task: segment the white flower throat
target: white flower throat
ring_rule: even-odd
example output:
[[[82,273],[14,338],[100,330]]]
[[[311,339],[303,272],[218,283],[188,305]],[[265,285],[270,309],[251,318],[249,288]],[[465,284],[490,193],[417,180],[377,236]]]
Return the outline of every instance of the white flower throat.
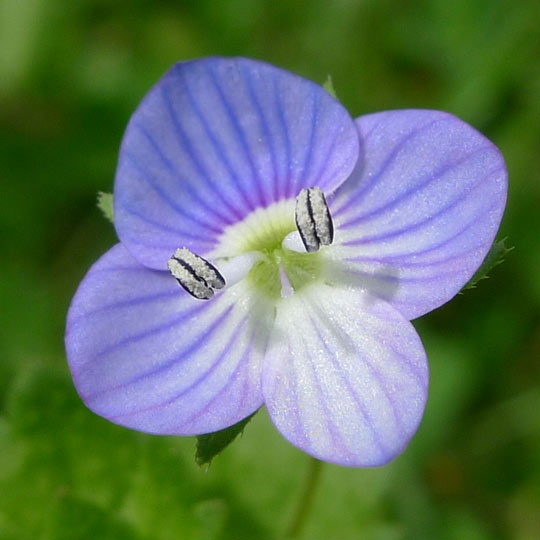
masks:
[[[175,279],[189,294],[198,299],[211,299],[215,291],[234,284],[246,276],[257,290],[271,297],[288,297],[319,276],[320,264],[316,252],[322,247],[332,244],[334,232],[332,220],[324,194],[319,187],[302,190],[296,198],[293,220],[292,200],[278,202],[265,209],[256,209],[241,222],[230,227],[221,235],[219,246],[209,255],[215,265],[184,247],[177,249],[168,262],[168,268]],[[300,253],[285,240],[296,228],[306,251]]]

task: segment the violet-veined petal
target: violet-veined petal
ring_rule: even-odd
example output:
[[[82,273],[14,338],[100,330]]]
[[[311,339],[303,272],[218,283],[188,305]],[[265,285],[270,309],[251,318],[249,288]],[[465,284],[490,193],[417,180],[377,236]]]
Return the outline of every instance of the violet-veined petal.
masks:
[[[78,392],[89,408],[113,422],[135,429],[151,433],[188,435],[215,431],[235,423],[251,413],[261,405],[260,366],[269,324],[256,300],[247,298],[242,283],[218,293],[209,301],[196,300],[183,290],[169,273],[149,270],[136,261],[122,245],[117,245],[104,255],[91,269],[81,284],[73,300],[67,319],[66,344],[68,360]]]
[[[450,114],[425,110],[404,110],[378,113],[358,118],[357,125],[364,143],[365,160],[329,202],[336,229],[335,244],[325,254],[348,265],[348,280],[384,298],[411,320],[443,304],[453,297],[472,276],[491,246],[500,222],[506,199],[507,175],[502,155],[491,142],[470,126]]]
[[[348,466],[375,466],[384,464],[401,453],[419,425],[426,401],[428,374],[424,349],[411,323],[387,303],[354,289],[336,288],[320,285],[298,293],[278,305],[276,320],[265,357],[263,372],[263,390],[265,402],[272,420],[281,433],[293,444],[320,459]]]
[[[354,167],[358,156],[358,133],[347,111],[321,87],[296,75],[262,62],[239,58],[208,58],[176,64],[164,75],[147,95],[131,118],[122,143],[115,183],[115,224],[120,239],[140,262],[152,268],[165,269],[167,260],[178,246],[184,246],[201,255],[208,253],[216,246],[217,239],[227,226],[236,223],[257,208],[263,208],[279,200],[295,197],[302,188],[316,185],[326,192],[334,190],[347,178]]]

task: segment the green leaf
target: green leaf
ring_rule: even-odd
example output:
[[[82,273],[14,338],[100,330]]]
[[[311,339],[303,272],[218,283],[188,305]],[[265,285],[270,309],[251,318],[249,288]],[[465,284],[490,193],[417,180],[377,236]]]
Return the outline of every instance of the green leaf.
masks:
[[[325,90],[333,97],[337,99],[337,95],[334,87],[331,75],[328,75],[326,80],[322,85]]]
[[[114,194],[100,191],[97,195],[97,205],[107,220],[108,219],[111,223],[114,223],[113,206],[113,195]]]
[[[474,289],[481,280],[489,278],[489,272],[504,261],[508,253],[512,251],[515,248],[512,246],[508,246],[506,242],[508,238],[504,238],[501,240],[494,242],[484,260],[479,268],[468,283],[462,288],[461,292],[471,289]]]
[[[213,458],[221,452],[236,439],[237,436],[242,433],[246,425],[253,417],[257,411],[235,424],[222,430],[198,436],[197,441],[195,460],[199,466],[210,464]]]

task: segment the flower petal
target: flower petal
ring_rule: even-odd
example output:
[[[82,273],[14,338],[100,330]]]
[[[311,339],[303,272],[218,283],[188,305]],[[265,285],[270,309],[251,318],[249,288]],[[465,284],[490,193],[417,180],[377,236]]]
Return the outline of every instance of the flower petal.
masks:
[[[104,255],[91,269],[79,287],[68,313],[66,337],[68,360],[78,392],[90,409],[113,422],[142,431],[161,434],[199,434],[221,429],[237,422],[257,409],[262,403],[260,383],[260,365],[269,326],[262,308],[246,299],[242,283],[218,294],[210,301],[196,300],[178,286],[171,274],[149,270],[136,261],[122,245],[117,245]]]
[[[336,288],[320,285],[296,294],[279,305],[275,325],[270,338],[263,369],[263,390],[266,406],[275,425],[290,442],[317,458],[343,465],[358,466],[375,466],[384,464],[401,453],[419,425],[426,401],[428,374],[424,349],[411,323],[387,303],[354,289]]]
[[[208,58],[175,65],[165,74],[144,99],[131,118],[122,143],[115,184],[115,223],[119,237],[137,259],[148,267],[165,270],[166,261],[177,247],[186,247],[203,256],[215,247],[216,240],[226,227],[241,220],[252,211],[282,199],[295,197],[302,188],[317,185],[327,192],[333,190],[350,175],[358,156],[358,133],[348,112],[321,87],[301,77],[262,62],[239,58]]]
[[[436,111],[404,110],[379,113],[358,118],[357,125],[363,139],[366,159],[329,202],[336,230],[335,245],[326,252],[333,259],[349,263],[349,278],[387,300],[409,319],[417,317],[443,304],[453,297],[472,276],[489,250],[499,226],[506,200],[507,174],[502,155],[491,142],[470,126],[450,114]]]

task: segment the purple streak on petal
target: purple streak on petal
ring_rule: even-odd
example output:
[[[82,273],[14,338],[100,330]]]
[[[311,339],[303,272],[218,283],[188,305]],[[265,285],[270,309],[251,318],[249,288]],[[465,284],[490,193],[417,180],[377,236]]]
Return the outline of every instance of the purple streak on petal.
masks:
[[[285,118],[284,106],[280,94],[276,92],[276,101],[278,108],[278,117],[280,122],[283,126],[283,131],[286,143],[286,150],[287,162],[286,172],[284,177],[283,188],[280,193],[280,198],[287,198],[293,191],[291,183],[292,183],[292,165],[293,161],[292,156],[292,144],[291,137]]]
[[[215,72],[212,66],[208,65],[207,69],[210,79],[213,83],[216,91],[226,112],[239,140],[245,155],[245,158],[251,170],[251,184],[256,195],[255,201],[251,200],[251,210],[261,206],[267,206],[267,202],[264,197],[262,186],[257,174],[244,132],[238,121],[236,114],[224,93],[219,83]]]
[[[380,124],[384,123],[384,119],[382,119],[378,122],[373,122],[372,125],[364,130],[362,138],[364,142],[365,142],[370,139],[373,133],[379,128]]]
[[[320,341],[327,352],[334,367],[341,377],[345,386],[349,392],[354,398],[358,405],[358,408],[366,419],[366,423],[369,425],[373,432],[374,439],[379,447],[384,451],[384,446],[381,442],[377,433],[374,427],[373,421],[361,402],[361,400],[343,372],[341,370],[337,360],[335,351],[330,348],[329,345],[322,335],[314,319],[309,318]],[[395,401],[390,396],[383,382],[381,374],[367,358],[363,358],[364,362],[373,375],[381,391],[384,395],[393,412],[397,428],[404,432],[400,419],[397,413]],[[409,363],[407,358],[407,365]],[[354,345],[351,341],[353,347]]]
[[[224,165],[228,173],[235,181],[234,186],[242,201],[242,211],[235,210],[235,221],[240,221],[251,209],[251,204],[237,172],[235,171],[228,158],[227,153],[223,145],[220,141],[214,134],[208,120],[202,112],[196,97],[190,87],[190,81],[183,70],[178,69],[178,73],[184,83],[187,96],[196,116],[200,122],[218,157]],[[226,197],[223,193],[222,200]]]
[[[111,264],[107,266],[99,265],[94,264],[93,269],[92,275],[95,276],[101,273],[105,274],[115,272],[124,272],[127,274],[133,273],[134,275],[139,274],[146,275],[149,269],[139,264],[135,265],[131,264],[120,264],[113,265]],[[156,275],[163,275],[163,271],[154,271]],[[111,251],[117,247],[115,246],[108,251]]]
[[[150,337],[154,337],[158,334],[169,330],[176,327],[182,323],[184,323],[199,311],[201,311],[205,306],[200,301],[199,305],[195,305],[190,309],[181,313],[180,315],[170,320],[167,324],[163,324],[156,326],[149,325],[149,328],[144,331],[129,335],[120,340],[114,342],[105,347],[94,352],[94,364],[88,367],[95,368],[95,361],[96,361],[119,349],[129,344],[132,344]],[[76,376],[81,376],[84,374],[84,370],[76,372]],[[134,306],[138,303],[134,302]]]
[[[125,388],[144,379],[162,374],[178,364],[181,360],[188,361],[186,357],[197,351],[204,344],[206,339],[212,336],[224,321],[229,317],[232,307],[230,307],[215,320],[205,327],[205,332],[196,337],[196,339],[185,346],[180,353],[163,361],[160,365],[139,373],[128,379],[109,387],[100,388],[99,392],[83,396],[85,400],[88,404],[107,393],[117,391]],[[114,344],[105,350],[97,352],[94,358],[98,360],[107,354],[127,344],[137,340],[144,339],[155,334],[155,330],[146,333],[137,335],[132,339],[127,339],[120,343]],[[194,313],[188,312],[185,316],[175,322],[175,324],[166,327],[162,325],[157,331],[159,332],[168,330],[173,326],[185,321],[185,319]],[[134,411],[127,414],[131,415],[148,409],[142,409],[139,411]],[[80,372],[76,376],[80,376],[84,373]],[[207,371],[202,378],[206,375]]]
[[[328,402],[327,396],[324,395],[323,384],[311,359],[306,363],[309,365],[312,376],[311,379],[313,387],[322,397],[320,404],[324,413],[325,427],[329,434],[333,444],[332,446],[350,457],[353,456],[348,447],[343,437],[339,432],[339,427],[334,420],[330,409],[333,404]],[[359,403],[354,395],[358,409],[364,420],[371,430],[373,434],[375,444],[381,448],[380,442],[374,430],[369,416],[362,404]],[[295,386],[295,395],[298,396],[298,387],[299,383],[298,374],[293,365],[293,374]],[[308,346],[302,336],[300,338],[306,350],[309,350]]]
[[[342,213],[350,209],[351,205],[356,205],[360,199],[366,195],[377,183],[380,178],[386,171],[413,138],[441,121],[440,118],[417,127],[410,132],[394,146],[376,173],[372,173],[366,182],[353,194],[343,201],[344,205],[338,206],[333,212],[336,218]],[[376,127],[369,132],[371,136]],[[363,140],[367,143],[368,136]]]
[[[338,141],[338,137],[339,127],[336,127],[330,138],[331,142],[327,150],[319,168],[319,172],[313,176],[317,179],[314,183],[315,186],[317,186],[321,183],[319,179],[326,177],[333,177],[333,172],[328,170],[330,157],[334,152]]]
[[[446,256],[441,259],[431,259],[427,261],[410,261],[410,256],[408,253],[404,258],[396,257],[386,259],[386,262],[392,267],[399,267],[402,271],[405,270],[404,274],[409,276],[409,272],[416,272],[421,271],[424,269],[431,270],[436,274],[448,268],[449,264],[458,271],[466,271],[467,267],[467,261],[477,252],[482,250],[482,245],[478,245],[470,248],[457,255],[451,256]],[[359,263],[370,263],[377,264],[381,262],[378,258],[364,257],[358,257],[350,260]],[[431,253],[429,250],[423,253]],[[355,269],[353,273],[359,272]],[[394,277],[397,282],[397,276]]]
[[[192,213],[188,212],[189,208],[184,208],[180,206],[162,189],[154,181],[151,175],[139,164],[137,159],[134,155],[127,151],[124,151],[122,158],[130,162],[130,163],[140,174],[140,178],[147,183],[150,188],[158,194],[160,198],[180,216],[187,220],[192,222],[198,226],[205,228],[208,228],[208,224],[204,222],[199,218],[195,217]],[[222,230],[217,227],[209,226],[211,231],[217,233],[218,233]],[[122,200],[118,203],[125,208],[127,208],[127,206]],[[150,223],[156,223],[148,218],[141,218]],[[163,223],[160,228],[164,228]],[[177,232],[174,228],[172,232]],[[141,215],[134,212],[135,215]],[[186,184],[187,188],[190,187]]]
[[[482,185],[485,180],[503,170],[500,166],[490,171],[468,190],[461,194],[453,200],[448,203],[436,212],[426,217],[421,221],[409,225],[405,228],[393,230],[382,233],[343,242],[343,245],[356,245],[373,243],[382,240],[386,240],[398,237],[402,235],[417,231],[423,228],[428,224],[432,223],[449,211],[455,209],[469,197],[474,194],[475,190]],[[364,216],[354,222],[355,225],[368,218]],[[382,210],[373,212],[370,217],[380,214]],[[352,223],[343,226],[344,229],[352,225]],[[408,197],[401,197],[401,202]],[[390,207],[396,206],[393,203]],[[478,216],[475,216],[475,222]]]
[[[363,169],[355,172],[349,181],[340,188],[330,202],[336,233],[335,242],[327,256],[337,263],[345,259],[376,293],[393,304],[409,319],[421,316],[451,299],[472,276],[492,244],[502,215],[506,198],[506,171],[503,159],[496,147],[474,129],[451,115],[435,111],[391,111],[360,118],[357,122],[361,135],[370,134],[364,138],[366,160]],[[389,288],[382,283],[390,278],[394,285]]]
[[[277,76],[272,78],[273,97],[275,104],[276,115],[277,115],[279,126],[282,132],[284,140],[284,145],[283,152],[285,167],[284,165],[283,180],[277,179],[278,188],[277,193],[277,200],[287,197],[291,190],[290,181],[291,183],[291,142],[282,102],[278,88]]]
[[[238,382],[238,378],[237,374],[234,370],[229,377],[221,390],[214,396],[211,399],[205,406],[195,413],[181,424],[174,427],[172,431],[177,433],[185,430],[187,426],[193,425],[197,419],[209,413],[214,408],[214,403],[220,399],[232,385]],[[241,391],[242,398],[239,404],[238,413],[239,415],[243,414],[245,403],[245,397],[248,392],[249,381],[247,378],[244,382],[242,392]],[[242,357],[239,363],[241,365],[247,363],[251,352],[251,346],[246,346]]]
[[[382,258],[380,257],[344,257],[346,260],[358,262],[387,262],[391,265],[401,268],[409,266],[415,266],[415,262],[411,260],[411,256],[414,256],[415,260],[420,256],[429,255],[444,247],[458,239],[466,233],[469,233],[478,220],[484,218],[494,210],[497,205],[492,205],[486,211],[479,215],[473,220],[469,222],[459,230],[440,242],[425,249],[414,251],[392,254],[392,256]],[[427,266],[444,262],[448,260],[454,260],[458,257],[455,254],[450,257],[438,260],[429,260],[422,265]],[[460,257],[467,253],[485,248],[485,242],[459,253]]]
[[[105,312],[117,309],[122,309],[126,307],[132,307],[147,303],[151,303],[163,299],[174,297],[178,296],[178,291],[169,291],[165,292],[160,292],[151,294],[137,298],[132,298],[115,302],[101,306],[93,311],[89,311],[77,317],[71,317],[70,322],[70,326],[72,326],[83,320],[96,315],[99,315]]]
[[[143,409],[112,418],[123,423],[131,423],[130,418],[135,414],[137,423],[159,425],[159,432],[165,434],[198,434],[214,431],[237,422],[258,409],[262,403],[259,392],[254,400],[254,388],[258,390],[260,386],[260,379],[258,374],[250,365],[257,361],[256,347],[253,342],[255,334],[259,333],[259,329],[250,322],[246,324],[247,316],[235,326],[228,343],[219,355],[207,360],[213,364],[188,387],[158,403],[151,402]],[[163,424],[162,418],[171,416],[171,410],[181,410],[181,422]],[[243,345],[237,341],[246,337]],[[212,392],[208,393],[208,386],[212,387]],[[253,326],[252,332],[247,330]],[[194,407],[192,401],[196,402]]]
[[[337,426],[330,416],[330,412],[327,401],[323,400],[321,406],[325,413],[325,429],[330,437],[333,447],[339,450],[342,455],[349,456],[349,460],[353,457],[339,431]],[[302,415],[302,408],[289,407],[287,410],[290,424],[295,420],[298,427],[296,434],[297,440],[301,442],[301,447],[310,445],[306,430],[304,427],[308,422]],[[298,401],[298,397],[301,387],[306,385],[307,382],[305,376],[300,383],[297,370],[292,366],[287,366],[290,371],[288,376],[291,380],[292,386],[288,388],[289,397],[292,402]],[[305,363],[310,366],[311,380],[314,388],[321,391],[321,383],[317,376],[316,370],[310,361]],[[287,343],[287,358],[292,358],[293,354],[290,347],[290,343]],[[286,376],[285,371],[280,374],[280,377]]]
[[[217,217],[220,221],[220,227],[213,227],[208,223],[202,224],[214,232],[220,233],[224,225],[228,225],[237,221],[241,215],[233,206],[229,204],[218,191],[215,191],[216,197],[221,201],[223,207],[231,213],[227,216],[218,211],[218,205],[215,204],[211,205],[207,203],[200,197],[187,179],[181,175],[177,169],[167,156],[162,152],[155,140],[142,124],[133,122],[134,128],[139,129],[164,165],[170,173],[182,179],[186,192],[190,197],[195,205],[199,206],[206,212],[212,212],[212,217]],[[209,177],[196,158],[196,154],[190,146],[180,123],[176,121],[175,126],[182,145],[186,147],[191,158],[202,178],[206,179],[206,183],[211,190],[211,182]],[[181,209],[176,203],[174,207],[180,213],[185,215],[187,208]],[[168,102],[168,108],[172,106],[164,94],[164,101]],[[146,172],[145,176],[149,181],[152,178]],[[191,219],[196,220],[196,218],[191,217]],[[130,159],[134,159],[132,155]]]
[[[251,211],[282,199],[295,197],[301,188],[317,184],[327,192],[334,190],[351,173],[358,156],[358,133],[348,113],[320,87],[302,78],[264,63],[245,59],[209,58],[175,65],[147,95],[132,117],[123,140],[115,184],[115,225],[120,238],[139,261],[150,268],[163,269],[170,255],[170,246],[185,246],[203,256],[214,247],[225,227],[244,218]],[[319,103],[317,116],[312,109],[315,102]],[[162,223],[165,227],[159,230],[155,223]]]
[[[245,81],[248,95],[255,111],[259,119],[260,123],[268,149],[272,166],[273,177],[276,179],[279,178],[273,140],[270,135],[267,119],[261,106],[256,97],[251,72],[244,66],[241,71]],[[279,198],[278,182],[274,180],[272,190],[272,200],[277,201]]]
[[[291,377],[291,385],[288,389],[288,397],[293,404],[299,401],[299,391],[302,385],[299,380],[297,371],[295,371],[290,364],[284,366],[283,371],[276,370],[276,379],[279,377]],[[287,407],[289,422],[293,425],[293,420],[298,428],[296,431],[296,435],[301,442],[305,445],[309,444],[308,436],[304,427],[306,425],[306,421],[302,418],[302,409],[299,407]],[[285,358],[293,358],[290,341],[286,341],[284,348],[287,352]],[[270,338],[269,345],[271,345],[272,335],[271,333]],[[264,370],[269,365],[265,363]]]
[[[191,248],[192,244],[192,241],[197,241],[198,246],[202,248],[200,253],[209,252],[217,245],[215,240],[209,240],[193,235],[187,234],[183,236],[184,243],[168,243],[144,241],[139,238],[130,236],[125,237],[124,242],[127,238],[131,242],[132,246],[141,246],[150,251],[166,251],[170,257],[179,246]],[[164,268],[160,268],[159,271],[164,271]],[[171,236],[167,239],[171,240]]]
[[[183,127],[178,115],[173,106],[167,89],[163,86],[162,91],[162,96],[173,122],[180,145],[182,147],[186,149],[186,153],[192,162],[200,180],[202,180],[213,197],[218,199],[221,205],[212,204],[212,199],[209,200],[210,205],[204,205],[206,210],[213,208],[214,216],[222,220],[227,224],[235,223],[239,218],[239,214],[237,209],[231,206],[229,202],[223,197],[218,189],[215,189],[211,175],[202,164],[202,159],[199,155],[196,145],[192,144]],[[231,217],[223,218],[217,209],[222,205],[225,206],[231,213]]]
[[[367,411],[365,406],[355,390],[342,370],[337,360],[335,352],[331,349],[318,328],[317,323],[312,317],[308,318],[322,346],[328,354],[328,358],[338,376],[343,382],[344,387],[352,397],[366,424],[372,433],[374,443],[382,453],[388,451],[379,436],[375,427],[372,415]],[[312,369],[317,385],[317,390],[319,394],[325,398],[319,378],[317,376],[315,367],[310,359],[309,363]],[[327,407],[325,407],[327,414],[327,420],[334,423]],[[379,385],[387,397],[388,397],[382,386],[379,379]],[[364,360],[365,364],[373,370],[372,366]],[[395,413],[395,408],[392,402],[391,406]],[[343,448],[347,445],[343,443]]]
[[[317,127],[319,94],[312,91],[310,97],[312,102],[311,123],[309,141],[307,145],[302,174],[302,185],[306,185],[306,179],[312,177],[311,173],[312,153],[315,141]],[[301,189],[296,188],[299,192]]]
[[[427,364],[422,345],[411,324],[389,305],[356,289],[344,289],[319,285],[300,292],[278,304],[277,316],[265,358],[263,373],[263,392],[271,420],[289,441],[317,458],[348,466],[375,466],[384,464],[403,451],[408,441],[417,429],[425,404],[427,385]]]
[[[342,259],[357,263],[369,263],[352,269],[346,268],[344,273],[350,273],[379,281],[389,280],[394,282],[403,291],[397,296],[387,295],[383,293],[383,297],[389,301],[399,303],[403,306],[405,304],[402,299],[403,294],[410,294],[414,292],[402,286],[407,283],[424,282],[428,285],[434,279],[455,278],[449,280],[449,284],[452,288],[453,292],[452,296],[458,293],[462,286],[456,278],[459,274],[464,278],[470,274],[471,265],[476,265],[479,255],[484,253],[485,246],[477,246],[473,249],[462,249],[458,256],[450,254],[441,260],[430,260],[421,264],[411,262],[411,256],[415,257],[429,254],[446,247],[471,229],[484,214],[483,213],[456,233],[442,242],[428,249],[403,255],[399,255],[388,258],[368,258],[356,257],[352,258],[344,257]],[[399,275],[393,274],[386,276],[377,269],[381,262],[388,264],[393,271],[399,271]],[[454,261],[451,271],[447,271],[449,261]],[[425,269],[418,276],[413,273],[419,269]],[[421,294],[417,296],[420,300],[416,299],[416,303],[421,305]],[[438,300],[434,297],[428,301],[432,302]],[[423,309],[416,307],[410,306],[410,309]],[[429,270],[433,271],[434,275],[429,275]],[[486,214],[493,209],[489,208]],[[364,267],[368,270],[360,270]],[[368,264],[372,263],[370,269]]]
[[[363,214],[353,217],[348,221],[341,224],[341,228],[347,228],[370,219],[376,217],[397,207],[425,188],[429,186],[454,168],[465,163],[472,157],[489,149],[483,148],[477,148],[457,161],[450,161],[442,164],[438,169],[422,178],[409,189],[407,189],[397,197],[391,200],[379,207],[371,210],[368,214]],[[503,168],[499,166],[482,177],[469,189],[472,190],[492,174],[499,172]],[[456,199],[456,203],[461,201],[469,194],[467,189],[461,196]],[[450,203],[449,206],[455,203]]]
[[[214,243],[215,241],[212,237],[199,234],[197,235],[172,227],[143,215],[132,209],[126,204],[121,201],[117,203],[117,207],[121,208],[133,216],[153,227],[159,229],[164,232],[180,236],[180,235],[190,239],[196,238],[201,241],[205,241],[209,243]],[[176,246],[179,244],[171,244]]]
[[[91,269],[77,291],[68,315],[66,342],[69,363],[77,389],[90,408],[98,414],[131,428],[154,433],[196,434],[218,430],[235,423],[262,405],[259,373],[262,351],[252,343],[254,333],[260,336],[266,326],[254,314],[245,300],[242,284],[221,292],[212,300],[205,302],[197,301],[182,291],[168,273],[147,270],[136,262],[122,245],[117,245],[100,259]]]
[[[202,372],[197,379],[177,393],[163,401],[158,402],[140,409],[134,410],[117,415],[111,419],[114,421],[162,408],[164,406],[173,404],[188,393],[202,384],[207,378],[220,364],[224,356],[228,354],[235,343],[240,333],[244,328],[248,317],[244,317],[234,332],[226,345],[213,360],[212,364]],[[158,375],[168,370],[172,366],[177,365],[180,361],[185,360],[182,355],[190,354],[199,349],[204,338],[209,337],[216,329],[218,325],[214,324],[210,329],[200,336],[200,340],[192,344],[183,351],[181,357],[168,360],[157,369],[146,372],[122,384],[110,389],[105,389],[103,393],[121,389],[141,381],[146,378]],[[230,314],[230,311],[223,315],[227,316]],[[222,319],[216,322],[222,323]],[[98,395],[91,397],[89,401]],[[201,413],[204,411],[197,411]]]

